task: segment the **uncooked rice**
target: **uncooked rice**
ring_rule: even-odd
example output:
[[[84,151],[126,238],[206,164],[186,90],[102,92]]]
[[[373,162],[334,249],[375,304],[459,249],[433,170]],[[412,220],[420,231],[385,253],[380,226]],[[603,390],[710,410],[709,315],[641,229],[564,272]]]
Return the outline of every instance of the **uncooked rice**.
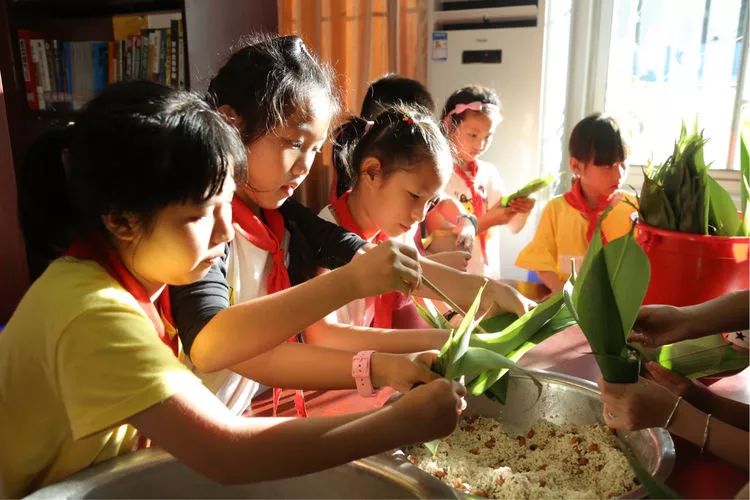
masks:
[[[604,425],[558,425],[545,421],[538,421],[522,436],[508,435],[497,420],[485,417],[467,417],[453,434],[441,440],[435,458],[423,444],[405,449],[409,461],[448,484],[467,493],[482,497],[515,499],[610,498],[620,496],[637,487],[634,476],[615,436]]]

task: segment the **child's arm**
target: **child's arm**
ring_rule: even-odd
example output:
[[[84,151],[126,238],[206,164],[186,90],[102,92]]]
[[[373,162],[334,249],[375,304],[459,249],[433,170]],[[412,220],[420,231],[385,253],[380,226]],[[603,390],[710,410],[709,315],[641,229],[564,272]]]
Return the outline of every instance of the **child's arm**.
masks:
[[[173,301],[173,308],[178,318],[181,310],[205,311],[208,318],[198,332],[189,350],[191,360],[198,370],[208,372],[228,367],[254,357],[276,346],[334,310],[355,299],[375,295],[395,289],[408,289],[410,283],[416,283],[419,273],[414,248],[387,241],[355,259],[348,265],[289,289],[241,303],[217,312],[215,306],[205,306],[216,302],[213,296],[218,290],[215,283],[207,290],[201,290],[201,282],[184,287],[179,301]],[[228,302],[228,286],[223,282],[223,301]]]
[[[433,284],[449,296],[448,297],[465,310],[471,305],[481,285],[488,278],[478,275],[460,272],[426,258],[421,258],[420,262],[424,276]],[[488,311],[489,314],[496,314],[500,312],[512,312],[520,316],[536,304],[510,286],[495,280],[489,280],[482,296],[482,312]],[[438,300],[444,300],[441,296],[433,291],[423,280],[419,288],[413,292],[417,295]]]
[[[436,329],[421,329],[403,330],[360,327],[331,322],[324,319],[313,324],[305,330],[305,338],[307,342],[320,346],[336,349],[355,351],[371,349],[381,352],[396,353],[409,353],[441,348],[448,338],[448,331]]]
[[[562,289],[565,283],[561,280],[556,272],[548,271],[537,271],[537,275],[544,285],[553,293],[555,293]]]
[[[370,349],[366,346],[349,351],[327,348],[322,346],[287,342],[250,360],[241,363],[232,367],[232,371],[268,386],[292,389],[313,390],[356,389],[354,378],[351,376],[352,360],[356,352]],[[374,352],[371,359],[371,378],[375,388],[391,387],[400,392],[406,392],[415,384],[428,382],[438,377],[429,369],[436,356],[434,352],[428,352],[409,354],[395,354]]]
[[[450,251],[457,249],[471,250],[473,246],[477,228],[468,213],[460,203],[453,198],[446,196],[434,207],[427,214],[424,223],[428,233],[432,238],[432,243],[429,248],[431,253]],[[440,235],[448,231],[448,235]],[[447,239],[447,244],[441,240]]]
[[[402,445],[426,441],[449,434],[456,426],[461,396],[466,392],[457,384],[444,379],[439,379],[414,389],[392,404],[373,411],[338,416],[295,419],[235,417],[205,387],[197,386],[194,390],[181,392],[129,418],[128,422],[179,460],[206,476],[224,483],[239,483],[278,479],[314,472],[385,451]]]

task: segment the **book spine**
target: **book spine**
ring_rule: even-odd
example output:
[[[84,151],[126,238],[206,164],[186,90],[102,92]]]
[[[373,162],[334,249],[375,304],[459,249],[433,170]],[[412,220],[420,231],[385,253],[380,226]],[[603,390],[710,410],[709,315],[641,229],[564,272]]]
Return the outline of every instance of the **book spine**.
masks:
[[[172,86],[179,87],[178,66],[178,58],[179,36],[178,21],[173,19],[170,23],[170,39],[171,43],[170,52],[170,82]]]
[[[26,30],[18,30],[19,53],[21,62],[25,88],[25,94],[28,108],[32,110],[40,110],[37,92],[36,74],[32,55],[31,42],[31,33]]]

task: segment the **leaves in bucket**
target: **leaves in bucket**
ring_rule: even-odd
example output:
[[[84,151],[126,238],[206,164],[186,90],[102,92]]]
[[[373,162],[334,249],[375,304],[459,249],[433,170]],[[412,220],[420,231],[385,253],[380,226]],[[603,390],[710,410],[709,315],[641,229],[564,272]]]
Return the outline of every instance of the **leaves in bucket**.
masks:
[[[606,210],[599,221],[584,259],[580,272],[563,287],[563,298],[572,315],[578,322],[587,339],[605,380],[616,383],[634,382],[638,379],[639,357],[626,343],[626,338],[633,326],[648,285],[650,274],[650,266],[647,256],[633,238],[633,229],[624,236],[605,245],[601,243],[601,221],[609,214]]]
[[[640,205],[639,211],[641,220],[651,226],[668,230],[699,234],[726,236],[738,236],[747,235],[747,226],[741,221],[730,195],[711,176],[703,156],[703,148],[707,141],[699,131],[696,123],[692,132],[687,133],[683,122],[679,138],[675,143],[673,154],[660,165],[648,167],[645,171],[644,181],[639,199]]]

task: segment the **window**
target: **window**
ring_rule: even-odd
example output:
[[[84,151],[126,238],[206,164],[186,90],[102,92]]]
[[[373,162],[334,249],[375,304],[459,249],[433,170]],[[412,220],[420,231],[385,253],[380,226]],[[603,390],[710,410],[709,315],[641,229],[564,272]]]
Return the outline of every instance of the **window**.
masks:
[[[670,155],[682,121],[691,129],[696,118],[709,142],[705,145],[704,156],[714,169],[739,169],[738,134],[741,120],[749,118],[750,80],[748,73],[747,24],[748,0],[609,0],[602,3],[601,19],[611,25],[609,40],[603,35],[601,49],[608,53],[604,97],[604,110],[618,117],[631,134],[631,165],[645,165],[651,160],[659,164]]]

